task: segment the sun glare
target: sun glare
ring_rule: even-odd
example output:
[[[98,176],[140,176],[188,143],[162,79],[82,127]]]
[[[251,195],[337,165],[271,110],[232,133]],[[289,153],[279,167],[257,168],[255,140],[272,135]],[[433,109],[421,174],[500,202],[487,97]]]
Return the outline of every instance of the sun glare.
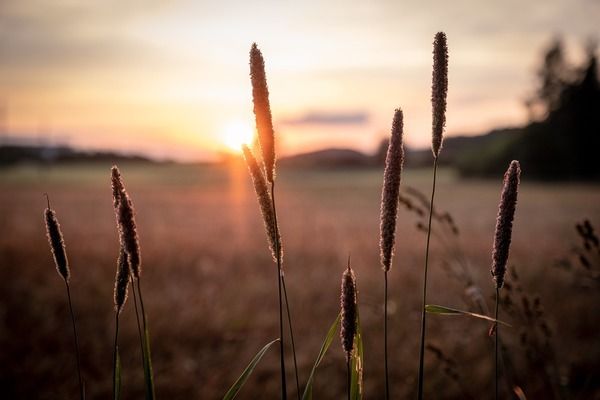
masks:
[[[224,126],[222,136],[223,143],[230,151],[241,152],[243,144],[251,145],[253,140],[254,132],[253,128],[249,123],[245,123],[241,121],[233,121]]]

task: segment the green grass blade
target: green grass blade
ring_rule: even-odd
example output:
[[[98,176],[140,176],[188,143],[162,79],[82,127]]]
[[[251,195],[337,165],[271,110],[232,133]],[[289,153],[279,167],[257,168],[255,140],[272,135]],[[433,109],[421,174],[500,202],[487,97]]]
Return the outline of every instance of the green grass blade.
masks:
[[[351,400],[358,400],[362,399],[363,380],[364,356],[364,349],[359,315],[357,313],[357,331],[354,338],[354,350],[351,361]]]
[[[121,397],[121,363],[119,351],[118,346],[116,348],[116,354],[114,370],[115,370],[114,379],[114,391],[115,389],[114,398],[115,400],[119,400]]]
[[[151,358],[151,353],[150,338],[145,315],[144,316],[144,342],[144,373],[146,388],[146,400],[154,400],[155,398],[152,363]]]
[[[230,400],[234,399],[253,371],[262,358],[272,345],[281,339],[275,339],[269,343],[264,346],[255,356],[248,365],[240,376],[227,392],[223,398],[223,400]]]
[[[439,305],[426,305],[425,309],[427,313],[442,315],[464,315],[502,324],[511,327],[513,326],[503,321],[494,319],[494,318],[479,314],[457,309],[452,308]]]
[[[341,317],[339,313],[336,319],[331,326],[328,331],[324,341],[322,344],[320,351],[314,364],[307,382],[304,393],[303,392],[302,400],[312,400],[312,392],[315,373],[317,368],[321,362],[331,344],[333,339],[336,335],[340,321]]]

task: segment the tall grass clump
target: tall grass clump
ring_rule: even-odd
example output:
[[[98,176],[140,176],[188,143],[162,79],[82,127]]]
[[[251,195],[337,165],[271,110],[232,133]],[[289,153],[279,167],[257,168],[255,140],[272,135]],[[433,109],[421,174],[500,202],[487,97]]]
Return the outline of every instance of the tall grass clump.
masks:
[[[435,36],[434,42],[433,57],[432,90],[431,98],[432,106],[432,150],[434,159],[432,187],[428,223],[424,273],[421,316],[421,329],[419,363],[418,388],[418,399],[423,400],[424,370],[424,359],[426,328],[426,312],[427,280],[432,217],[434,205],[434,201],[438,160],[443,140],[443,133],[446,121],[446,114],[448,83],[448,54],[447,39],[444,32],[438,32]]]
[[[48,240],[57,271],[63,280],[65,284],[71,319],[74,339],[74,343],[80,395],[81,400],[85,399],[85,391],[84,382],[82,378],[81,369],[80,353],[74,312],[69,282],[70,278],[70,270],[66,252],[66,248],[59,222],[56,216],[55,211],[50,208],[50,203],[49,196],[45,194],[47,201],[47,207],[44,212],[44,217],[47,235]]]
[[[141,286],[141,274],[142,270],[141,257],[141,253],[135,218],[135,213],[133,204],[124,186],[119,169],[114,165],[111,170],[111,178],[113,194],[113,203],[115,210],[119,235],[120,243],[122,250],[126,254],[130,272],[130,279],[132,283],[132,291],[134,295],[134,301],[136,304],[136,318],[138,318],[138,330],[139,328],[139,316],[137,308],[137,302],[138,298],[142,316],[143,335],[140,334],[144,374],[146,386],[146,399],[155,399],[153,371],[151,360],[151,351],[149,331],[147,319],[147,315],[145,311]]]
[[[343,350],[345,352],[347,368],[347,398],[350,400],[351,396],[352,377],[351,368],[352,357],[354,349],[354,341],[357,331],[357,306],[356,281],[354,273],[350,266],[350,260],[348,260],[347,268],[342,275],[341,292],[340,303],[341,301],[341,319],[340,336]]]
[[[496,294],[495,311],[495,319],[498,320],[499,304],[499,291],[503,287],[511,240],[514,216],[516,208],[521,169],[518,161],[513,160],[510,164],[504,176],[503,185],[496,223],[492,255],[492,265],[491,272],[495,285]],[[498,389],[499,361],[498,359],[499,329],[498,323],[495,328],[495,398],[498,399]]]
[[[277,267],[278,293],[279,308],[280,358],[282,399],[287,398],[287,390],[284,345],[283,324],[283,299],[285,302],[293,354],[297,394],[300,399],[300,389],[293,332],[292,321],[282,265],[282,258],[283,254],[277,218],[277,211],[275,197],[275,166],[276,162],[275,139],[270,106],[264,59],[255,42],[251,47],[250,54],[250,72],[255,120],[262,159],[262,166],[260,166],[249,149],[244,146],[244,155],[250,171],[267,231],[269,242]]]
[[[385,400],[389,399],[388,354],[387,324],[388,288],[388,273],[391,267],[392,259],[394,250],[396,223],[400,192],[401,175],[404,155],[402,139],[403,133],[403,113],[401,109],[396,109],[393,120],[390,139],[385,162],[384,179],[382,191],[380,227],[380,242],[381,262],[384,273],[384,358],[385,380]]]

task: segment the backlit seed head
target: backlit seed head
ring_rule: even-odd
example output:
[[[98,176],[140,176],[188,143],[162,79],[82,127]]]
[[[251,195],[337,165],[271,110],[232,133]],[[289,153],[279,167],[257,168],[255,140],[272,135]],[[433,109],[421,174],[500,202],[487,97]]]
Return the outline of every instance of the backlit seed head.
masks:
[[[56,268],[60,276],[68,283],[70,276],[70,271],[67,258],[65,245],[59,223],[57,218],[55,212],[48,207],[45,209],[44,216],[48,241],[52,252]]]
[[[401,176],[404,156],[402,139],[403,135],[403,114],[401,109],[397,109],[395,112],[392,126],[391,135],[387,151],[382,194],[380,218],[380,251],[382,268],[387,272],[391,267],[391,263],[394,250],[396,224],[398,205],[399,201]]]
[[[343,349],[346,354],[347,361],[350,358],[353,350],[354,342],[354,338],[357,331],[357,305],[356,282],[354,273],[350,266],[350,263],[348,259],[348,268],[343,272],[341,287],[341,328],[340,335]]]
[[[434,41],[433,58],[432,89],[431,99],[432,103],[432,150],[435,158],[438,158],[442,145],[443,137],[443,133],[446,122],[447,93],[448,89],[448,54],[447,39],[444,32],[438,32],[435,37]]]
[[[128,287],[130,279],[130,266],[129,266],[127,253],[121,248],[119,255],[117,263],[117,270],[115,279],[114,296],[115,309],[117,313],[120,313],[123,307],[126,302],[128,294]]]
[[[514,216],[516,208],[521,169],[518,161],[513,160],[510,165],[504,176],[503,186],[498,211],[492,256],[492,267],[491,271],[495,284],[496,288],[502,288],[504,281],[504,277],[509,254]]]
[[[250,49],[250,72],[255,118],[258,135],[266,177],[268,182],[272,183],[275,175],[275,160],[276,162],[274,131],[269,100],[269,92],[267,84],[264,59],[261,52],[255,42]]]

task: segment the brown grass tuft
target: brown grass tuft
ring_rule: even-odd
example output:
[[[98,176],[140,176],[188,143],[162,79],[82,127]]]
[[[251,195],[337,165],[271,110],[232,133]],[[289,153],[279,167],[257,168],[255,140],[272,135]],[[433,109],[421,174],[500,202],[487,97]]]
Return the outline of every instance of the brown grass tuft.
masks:
[[[115,309],[117,313],[120,313],[123,307],[127,300],[128,294],[128,288],[130,277],[130,266],[129,266],[127,253],[121,248],[117,262],[117,270],[115,279],[114,296]]]
[[[277,260],[277,249],[279,253],[280,260],[282,260],[283,254],[281,242],[281,236],[276,228],[276,224],[272,202],[264,175],[256,159],[248,147],[244,144],[243,148],[244,156],[250,172],[263,219],[272,256],[275,261]]]
[[[265,171],[268,182],[273,183],[275,175],[275,163],[276,157],[275,153],[274,132],[271,112],[269,100],[269,94],[266,77],[264,59],[261,52],[254,42],[250,51],[250,70],[255,118]]]
[[[120,235],[121,246],[127,254],[131,271],[135,278],[139,278],[141,271],[141,256],[136,224],[135,221],[135,213],[133,204],[125,188],[119,171],[117,167],[113,165],[112,170],[112,184],[114,201],[118,227]]]
[[[521,169],[518,161],[513,160],[510,164],[504,176],[503,186],[499,205],[495,231],[495,236],[492,256],[493,260],[491,272],[497,288],[501,288],[503,285],[511,240],[513,221],[516,208]]]
[[[65,245],[59,223],[54,210],[46,208],[44,213],[47,236],[53,256],[57,271],[64,280],[68,283],[70,276],[70,271],[67,258]]]
[[[357,306],[356,285],[356,281],[354,273],[350,266],[350,262],[348,260],[348,267],[344,272],[342,277],[341,292],[341,328],[340,335],[343,349],[346,354],[346,359],[349,360],[353,350],[354,337],[357,331]]]
[[[380,241],[381,263],[384,270],[387,271],[391,268],[391,263],[394,250],[396,223],[400,189],[401,175],[404,155],[402,139],[403,135],[403,113],[401,109],[396,109],[393,121],[390,140],[387,153],[385,166],[383,187],[382,192],[380,226]]]
[[[432,89],[431,99],[432,103],[432,150],[435,158],[438,158],[442,145],[443,137],[443,133],[446,122],[447,93],[448,89],[448,54],[447,39],[444,32],[438,32],[435,37],[434,41],[433,60]]]

